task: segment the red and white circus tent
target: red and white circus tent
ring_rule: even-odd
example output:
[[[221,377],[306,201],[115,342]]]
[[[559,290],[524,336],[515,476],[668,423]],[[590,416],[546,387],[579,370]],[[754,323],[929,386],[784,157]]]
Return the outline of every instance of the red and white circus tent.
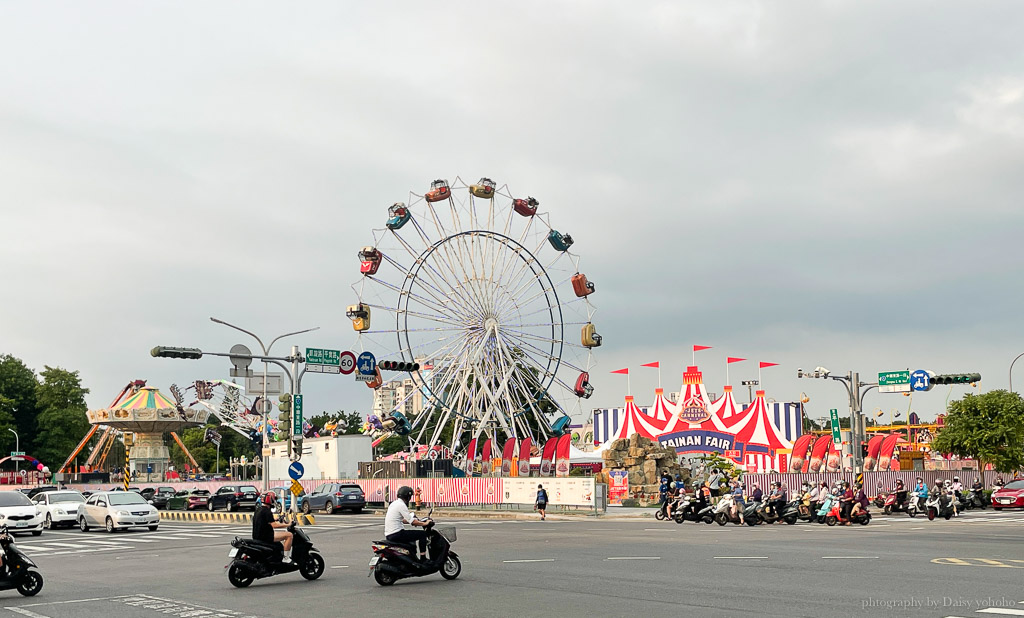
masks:
[[[669,404],[664,397],[664,388],[657,388],[655,391],[655,400],[652,406],[646,410],[646,414],[660,425],[664,426],[672,416],[672,411]]]
[[[772,471],[781,469],[780,455],[771,456],[780,449],[791,449],[792,445],[775,426],[770,416],[765,400],[765,391],[761,390],[755,392],[754,402],[741,414],[733,416],[728,430],[736,436],[736,442],[743,445],[743,463],[749,468],[755,468],[757,472]]]
[[[665,434],[680,431],[701,429],[728,433],[729,431],[723,421],[711,410],[711,401],[702,379],[702,374],[696,366],[689,366],[683,375],[683,381],[678,402],[669,406],[671,417],[661,433]],[[703,408],[707,413],[702,419],[699,413],[695,414],[697,408]],[[699,418],[697,422],[686,419]]]
[[[742,413],[742,407],[736,401],[733,392],[733,387],[729,385],[723,386],[723,395],[718,399],[712,403],[710,409],[713,414],[721,419],[728,425],[731,418]]]
[[[656,436],[663,433],[663,424],[644,414],[635,404],[633,396],[629,395],[625,397],[624,417],[615,434],[598,447],[595,452],[603,451],[613,442],[618,439],[629,439],[634,433],[639,434],[652,440],[656,440]]]

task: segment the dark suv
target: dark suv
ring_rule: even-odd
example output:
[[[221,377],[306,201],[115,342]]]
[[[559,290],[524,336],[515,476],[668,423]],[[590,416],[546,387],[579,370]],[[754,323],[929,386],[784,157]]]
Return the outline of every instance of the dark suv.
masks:
[[[323,510],[332,514],[340,510],[351,510],[355,513],[360,513],[366,504],[365,496],[361,487],[357,484],[325,483],[317,487],[312,493],[299,497],[299,506],[303,512],[307,514],[314,510]]]
[[[141,490],[140,494],[149,501],[158,509],[166,509],[168,499],[176,493],[175,488],[168,486],[162,486],[160,487],[148,487]]]
[[[219,508],[223,508],[229,511],[235,511],[241,508],[248,508],[255,509],[260,493],[255,486],[223,486],[216,491],[209,499],[208,506],[209,511],[213,511]]]

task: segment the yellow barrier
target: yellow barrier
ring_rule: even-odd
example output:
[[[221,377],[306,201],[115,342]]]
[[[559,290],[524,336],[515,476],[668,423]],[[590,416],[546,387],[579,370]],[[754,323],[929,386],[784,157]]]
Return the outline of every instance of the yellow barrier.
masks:
[[[165,521],[181,521],[199,523],[250,523],[252,519],[252,513],[213,512],[205,511],[166,511],[160,511],[160,520]],[[315,518],[311,515],[297,513],[297,521],[298,525],[315,525]]]

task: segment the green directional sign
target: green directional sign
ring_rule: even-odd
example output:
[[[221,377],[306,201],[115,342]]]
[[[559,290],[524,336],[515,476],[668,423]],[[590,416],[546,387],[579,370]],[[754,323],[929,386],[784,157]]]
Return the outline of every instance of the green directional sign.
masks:
[[[293,428],[293,435],[297,435],[301,436],[303,433],[302,429],[303,423],[303,395],[299,394],[293,395],[293,408],[292,412]]]
[[[878,374],[878,380],[879,386],[890,386],[910,384],[910,371],[894,371],[890,372],[883,372]]]
[[[841,438],[839,417],[837,409],[830,409],[830,416],[833,442],[836,448],[838,449],[842,442]]]
[[[339,366],[340,363],[341,351],[337,350],[311,348],[307,348],[305,356],[307,365],[311,364],[333,366]]]

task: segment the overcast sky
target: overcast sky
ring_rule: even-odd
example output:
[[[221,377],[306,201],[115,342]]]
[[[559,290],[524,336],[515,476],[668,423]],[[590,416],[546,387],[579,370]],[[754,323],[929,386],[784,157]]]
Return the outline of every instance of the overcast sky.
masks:
[[[666,390],[677,390],[693,344],[715,346],[697,356],[712,391],[721,392],[727,355],[780,363],[763,374],[769,397],[788,401],[807,391],[811,417],[847,407],[840,384],[795,379],[797,367],[857,370],[870,381],[882,370],[981,371],[984,389],[1006,388],[1008,363],[1024,349],[1021,324],[1024,196],[1024,6],[1014,2],[541,2],[215,3],[0,3],[0,346],[38,370],[53,364],[81,371],[92,407],[105,407],[128,381],[140,377],[161,388],[203,377],[226,377],[227,361],[151,359],[147,351],[156,344],[224,350],[246,338],[207,320],[217,316],[269,337],[318,324],[322,330],[293,340],[300,347],[350,348],[355,338],[344,312],[359,272],[355,254],[381,224],[387,204],[424,191],[431,179],[486,176],[542,200],[556,227],[570,228],[587,273],[598,285],[596,322],[606,344],[597,350],[593,407],[621,405],[626,380],[606,372],[628,366],[639,404],[652,400],[658,373],[639,364],[661,360]],[[338,376],[308,376],[306,410],[369,410],[369,389]],[[942,411],[948,390],[936,389],[911,403],[925,419]],[[864,409],[908,409],[907,397],[870,394]],[[755,362],[732,364],[732,383],[757,376]]]

